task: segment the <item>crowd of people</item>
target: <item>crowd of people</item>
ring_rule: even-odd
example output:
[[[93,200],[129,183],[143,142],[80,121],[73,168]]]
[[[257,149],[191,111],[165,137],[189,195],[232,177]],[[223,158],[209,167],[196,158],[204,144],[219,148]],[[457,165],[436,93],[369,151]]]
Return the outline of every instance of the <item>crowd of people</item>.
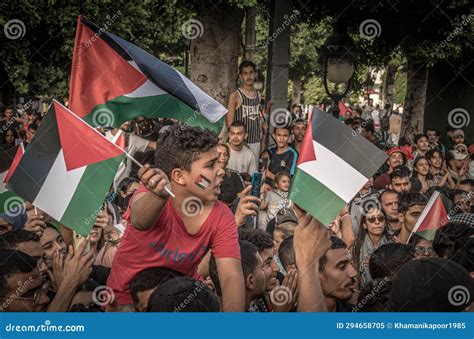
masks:
[[[298,104],[293,106],[288,124],[273,126],[268,118],[271,104],[263,105],[261,96],[253,87],[257,67],[245,60],[239,67],[241,86],[230,94],[224,132],[219,136],[209,131],[168,119],[149,119],[141,116],[121,126],[125,136],[127,152],[145,166],[141,168],[127,158],[120,167],[114,182],[87,239],[82,239],[65,225],[59,224],[42,211],[26,202],[24,213],[12,215],[7,209],[0,217],[0,311],[145,312],[301,312],[470,311],[474,293],[474,144],[465,145],[463,129],[447,128],[447,143],[441,144],[439,131],[428,127],[424,134],[400,138],[401,115],[386,105],[382,111],[371,103],[346,111],[343,123],[386,152],[388,160],[329,224],[324,225],[293,203],[289,191],[308,123]],[[12,107],[5,107],[0,125],[3,152],[21,143],[27,147],[41,122],[41,114],[15,111]],[[430,197],[436,190],[440,193],[449,218],[431,241],[412,232]],[[105,136],[112,139],[118,129],[98,128]],[[256,188],[255,172],[262,172],[263,182]]]

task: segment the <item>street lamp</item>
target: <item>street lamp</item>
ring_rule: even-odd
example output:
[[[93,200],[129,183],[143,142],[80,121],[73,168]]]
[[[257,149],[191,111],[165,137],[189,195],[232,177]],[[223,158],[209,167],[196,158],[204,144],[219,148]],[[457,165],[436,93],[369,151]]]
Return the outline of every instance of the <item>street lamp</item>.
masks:
[[[357,53],[351,39],[348,35],[346,29],[339,24],[335,23],[334,28],[334,32],[325,42],[319,51],[323,66],[323,82],[326,93],[333,100],[333,105],[332,114],[338,119],[339,113],[338,105],[339,101],[347,95],[350,89],[356,65]],[[335,83],[334,90],[330,91],[328,82]],[[344,85],[343,90],[339,92],[338,88],[340,84]]]

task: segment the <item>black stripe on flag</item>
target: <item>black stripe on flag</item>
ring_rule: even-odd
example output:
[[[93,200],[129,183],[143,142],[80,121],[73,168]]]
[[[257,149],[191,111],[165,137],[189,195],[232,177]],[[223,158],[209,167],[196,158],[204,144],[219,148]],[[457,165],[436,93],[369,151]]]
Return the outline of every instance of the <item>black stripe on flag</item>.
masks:
[[[19,164],[11,178],[7,186],[15,193],[27,201],[32,202],[34,201],[49,173],[61,149],[61,145],[58,130],[56,117],[53,104],[45,116],[34,137],[26,149],[24,154]]]
[[[115,41],[110,37],[108,35],[105,31],[97,26],[86,18],[81,16],[81,20],[84,25],[85,25],[95,33],[99,35],[101,39],[105,41],[111,48],[127,61],[132,61],[132,59],[126,50],[125,50]]]
[[[19,145],[15,146],[1,152],[0,155],[0,173],[3,173],[9,169],[12,163],[18,149]]]
[[[367,140],[358,133],[350,128],[340,121],[336,119],[331,115],[317,109],[313,112],[312,123],[312,134],[314,140],[328,149],[353,167],[366,177],[372,176],[387,159],[386,154],[373,144]],[[316,153],[316,160],[318,156]]]
[[[172,67],[150,54],[131,43],[111,33],[106,33],[111,37],[124,49],[125,49],[148,79],[154,83],[157,86],[185,103],[193,109],[200,112],[201,110],[195,97],[189,89],[178,72]]]

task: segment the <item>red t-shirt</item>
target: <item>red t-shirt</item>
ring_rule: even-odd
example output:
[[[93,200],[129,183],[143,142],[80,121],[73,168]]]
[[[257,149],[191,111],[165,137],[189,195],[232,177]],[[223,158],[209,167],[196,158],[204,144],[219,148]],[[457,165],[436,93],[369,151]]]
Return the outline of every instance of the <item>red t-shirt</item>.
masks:
[[[164,207],[159,218],[153,227],[146,231],[139,231],[131,225],[129,213],[126,213],[127,226],[118,250],[115,256],[107,284],[114,290],[118,306],[133,303],[129,290],[129,284],[131,280],[138,272],[151,267],[164,267],[176,270],[198,279],[197,269],[198,265],[210,248],[215,258],[233,258],[240,259],[240,250],[238,239],[237,227],[234,215],[224,203],[216,201],[211,212],[196,234],[192,235],[188,233],[182,220],[176,210],[170,198]],[[141,187],[134,193],[147,192],[146,188]]]

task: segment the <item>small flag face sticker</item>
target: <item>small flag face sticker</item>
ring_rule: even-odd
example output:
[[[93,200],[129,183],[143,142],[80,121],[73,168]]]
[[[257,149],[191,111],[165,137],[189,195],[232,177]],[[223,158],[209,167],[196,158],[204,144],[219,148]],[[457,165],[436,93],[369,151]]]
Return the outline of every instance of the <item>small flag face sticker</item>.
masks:
[[[200,174],[196,180],[195,179],[195,184],[200,188],[203,190],[204,190],[208,187],[211,182],[210,180],[205,177],[201,175]]]

